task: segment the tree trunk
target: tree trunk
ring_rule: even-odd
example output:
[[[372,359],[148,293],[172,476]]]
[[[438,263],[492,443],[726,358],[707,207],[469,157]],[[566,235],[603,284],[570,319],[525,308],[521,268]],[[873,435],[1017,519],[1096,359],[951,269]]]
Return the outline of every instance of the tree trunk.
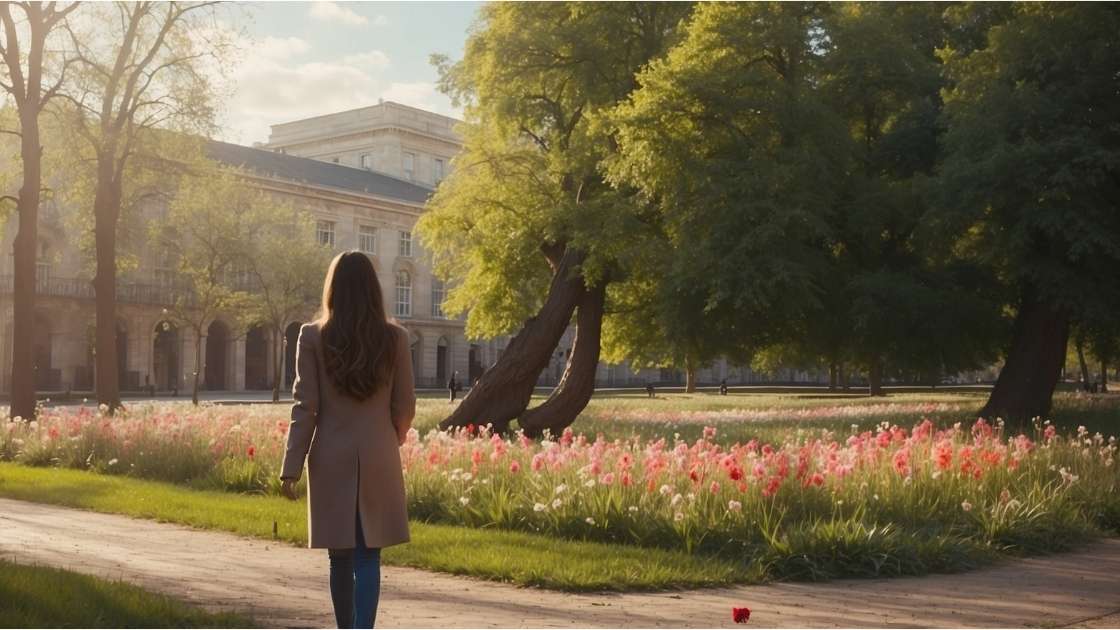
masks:
[[[838,374],[841,388],[844,392],[849,390],[849,374],[844,363],[841,362],[838,366]]]
[[[553,435],[558,435],[567,427],[571,425],[586,406],[594,391],[601,346],[601,331],[607,285],[603,284],[585,292],[578,306],[576,336],[564,373],[557,387],[544,403],[527,411],[520,416],[518,423],[529,437],[540,437],[546,429]]]
[[[1106,359],[1102,358],[1100,366],[1100,384],[1101,382],[1100,392],[1104,393],[1108,391],[1108,378],[1107,363]]]
[[[280,385],[283,371],[282,371],[285,354],[283,340],[284,338],[282,326],[273,331],[276,336],[274,343],[273,379],[272,398],[272,402],[277,403],[280,398]]]
[[[695,362],[690,358],[686,358],[685,365],[685,373],[686,377],[685,386],[685,393],[695,393],[697,388],[696,377],[696,369]]]
[[[1005,363],[981,415],[990,419],[1001,418],[1010,424],[1026,427],[1033,418],[1046,416],[1050,412],[1052,396],[1065,360],[1069,329],[1069,319],[1067,314],[1039,301],[1030,290],[1025,290],[1014,325],[1012,340]]]
[[[98,180],[94,203],[95,225],[96,272],[94,279],[96,328],[95,341],[96,396],[99,404],[105,404],[112,413],[121,406],[119,387],[116,333],[116,260],[115,256],[117,219],[120,211],[120,191],[112,176],[112,155],[98,157]]]
[[[537,315],[528,319],[521,330],[511,340],[498,362],[486,370],[451,414],[440,423],[440,428],[493,425],[495,432],[508,432],[510,422],[524,412],[530,400],[540,373],[546,367],[557,344],[571,320],[572,313],[585,292],[584,283],[578,269],[584,255],[570,248],[558,260],[546,300]]]
[[[874,359],[870,367],[868,376],[869,384],[869,395],[876,397],[885,395],[882,386],[882,362],[878,359]]]
[[[829,363],[829,391],[836,391],[838,384],[838,365],[835,363]]]
[[[1081,373],[1081,389],[1085,392],[1090,392],[1090,381],[1091,377],[1085,355],[1084,348],[1084,340],[1082,335],[1075,335],[1075,346]]]
[[[193,405],[197,406],[199,403],[199,384],[201,368],[202,354],[202,337],[199,330],[195,330],[195,367],[193,375],[192,400]]]
[[[10,417],[20,416],[26,419],[34,418],[36,411],[36,371],[47,366],[36,366],[34,357],[36,281],[37,228],[41,181],[41,151],[38,124],[38,108],[27,104],[20,110],[21,130],[21,154],[23,166],[23,178],[17,205],[19,225],[14,244],[12,379]],[[36,91],[34,98],[39,99]]]

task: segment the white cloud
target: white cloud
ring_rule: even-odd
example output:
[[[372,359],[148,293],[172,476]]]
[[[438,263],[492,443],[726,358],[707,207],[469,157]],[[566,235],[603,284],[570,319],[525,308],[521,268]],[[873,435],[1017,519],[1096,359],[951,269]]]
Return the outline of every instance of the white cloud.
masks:
[[[347,7],[340,5],[336,2],[323,0],[311,3],[308,13],[309,17],[322,21],[338,23],[349,26],[366,26],[370,20],[365,16],[359,14]],[[387,18],[379,14],[374,20],[374,24],[379,26],[387,24]]]
[[[334,58],[316,59],[313,44],[296,37],[266,37],[255,41],[244,41],[240,47],[243,52],[240,64],[229,72],[228,80],[232,94],[224,109],[222,139],[245,144],[268,141],[269,125],[376,104],[380,98],[456,117],[461,113],[453,109],[447,97],[439,93],[432,81],[393,81],[386,76],[392,62],[384,51],[374,50]]]

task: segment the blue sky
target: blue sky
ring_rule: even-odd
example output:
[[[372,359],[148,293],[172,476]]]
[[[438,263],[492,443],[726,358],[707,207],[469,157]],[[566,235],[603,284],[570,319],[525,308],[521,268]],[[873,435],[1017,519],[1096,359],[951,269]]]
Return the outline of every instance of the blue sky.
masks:
[[[224,139],[245,144],[267,140],[269,124],[373,104],[381,98],[457,116],[448,99],[434,88],[437,75],[428,60],[430,53],[443,53],[460,59],[468,29],[481,2],[249,2],[241,5],[240,25],[249,37],[242,41],[239,58],[231,73],[233,92],[223,117]]]

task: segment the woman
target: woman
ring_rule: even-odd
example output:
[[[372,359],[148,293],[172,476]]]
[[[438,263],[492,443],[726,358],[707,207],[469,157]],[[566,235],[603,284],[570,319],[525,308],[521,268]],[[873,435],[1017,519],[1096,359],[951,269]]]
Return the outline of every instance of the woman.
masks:
[[[308,461],[309,547],[329,549],[331,595],[338,627],[373,628],[380,589],[380,549],[409,541],[404,484],[398,448],[405,440],[416,410],[408,332],[387,318],[380,286],[371,262],[362,252],[344,252],[333,259],[326,276],[320,317],[301,328],[298,340],[291,421],[281,476],[283,494],[295,500],[295,485]]]

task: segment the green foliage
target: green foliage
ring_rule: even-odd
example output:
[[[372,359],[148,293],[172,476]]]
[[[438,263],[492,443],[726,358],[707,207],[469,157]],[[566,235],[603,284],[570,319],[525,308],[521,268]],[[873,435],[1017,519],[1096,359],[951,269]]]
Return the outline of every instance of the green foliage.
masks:
[[[1114,90],[1120,55],[1114,37],[1120,26],[1120,12],[1115,5],[1086,3],[1054,4],[1018,3],[1006,6],[983,38],[973,37],[961,44],[950,43],[941,52],[950,84],[943,92],[948,126],[942,185],[948,211],[941,217],[947,227],[964,235],[961,245],[973,258],[995,269],[1010,286],[1035,292],[1042,301],[1073,313],[1114,312],[1120,303],[1120,217],[1114,201],[1120,193],[1120,102]],[[961,7],[961,21],[983,14],[982,2]]]
[[[460,62],[435,59],[441,68],[441,88],[465,106],[464,145],[451,176],[442,183],[416,228],[427,250],[432,253],[436,272],[452,283],[445,307],[452,315],[469,311],[466,330],[472,336],[492,336],[513,331],[539,308],[552,274],[541,249],[575,248],[587,255],[579,273],[590,283],[624,277],[634,262],[644,260],[649,237],[658,233],[642,219],[643,208],[632,201],[628,192],[605,185],[597,167],[613,146],[609,131],[593,123],[598,115],[625,97],[633,87],[635,73],[672,40],[675,25],[690,7],[682,3],[493,3],[483,7]]]

